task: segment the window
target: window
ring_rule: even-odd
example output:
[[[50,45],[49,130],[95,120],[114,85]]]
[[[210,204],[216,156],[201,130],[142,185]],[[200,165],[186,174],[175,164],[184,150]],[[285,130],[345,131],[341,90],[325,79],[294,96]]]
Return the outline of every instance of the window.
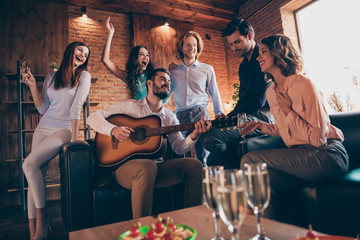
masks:
[[[348,0],[344,1],[332,0],[317,1],[302,9],[296,13],[301,46],[305,64],[305,73],[314,82],[324,95],[329,113],[360,110],[360,88],[359,84],[360,72],[360,14],[358,13],[360,9],[360,0]]]

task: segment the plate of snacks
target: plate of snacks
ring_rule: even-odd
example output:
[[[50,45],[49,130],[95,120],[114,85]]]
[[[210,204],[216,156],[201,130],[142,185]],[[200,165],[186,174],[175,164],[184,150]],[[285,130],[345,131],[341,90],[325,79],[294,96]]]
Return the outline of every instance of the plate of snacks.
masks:
[[[129,230],[119,236],[118,240],[196,240],[197,233],[195,229],[186,225],[180,224],[175,224],[172,219],[168,218],[165,222],[159,215],[155,223],[148,226],[141,226],[140,222],[135,223]]]
[[[314,230],[313,232],[312,227],[313,226],[309,225],[309,231],[307,233],[306,237],[296,238],[292,240],[353,240],[355,239],[354,238],[338,236],[324,235],[318,235]],[[358,238],[354,240],[360,240]]]

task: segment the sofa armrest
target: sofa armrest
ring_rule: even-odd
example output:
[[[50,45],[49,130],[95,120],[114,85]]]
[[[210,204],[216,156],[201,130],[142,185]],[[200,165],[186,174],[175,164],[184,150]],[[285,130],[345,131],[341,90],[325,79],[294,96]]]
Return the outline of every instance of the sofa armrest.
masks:
[[[94,169],[95,162],[92,148],[87,142],[77,142],[73,143],[69,142],[62,146],[60,152],[60,173],[61,195],[61,199],[62,215],[65,227],[68,232],[87,227],[93,226],[93,201]]]
[[[282,148],[286,148],[286,146],[283,141],[281,137],[272,136],[268,135],[262,135],[256,137],[248,138],[246,139],[246,143],[243,144],[243,152],[244,154],[248,152],[259,150],[270,149]]]

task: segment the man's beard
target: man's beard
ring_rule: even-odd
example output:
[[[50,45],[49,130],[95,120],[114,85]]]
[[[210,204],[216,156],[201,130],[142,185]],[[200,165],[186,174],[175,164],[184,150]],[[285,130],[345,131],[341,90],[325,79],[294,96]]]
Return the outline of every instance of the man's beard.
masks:
[[[168,96],[168,92],[166,91],[161,91],[161,87],[160,87],[155,84],[154,85],[153,90],[153,94],[156,96],[161,99],[166,99]]]

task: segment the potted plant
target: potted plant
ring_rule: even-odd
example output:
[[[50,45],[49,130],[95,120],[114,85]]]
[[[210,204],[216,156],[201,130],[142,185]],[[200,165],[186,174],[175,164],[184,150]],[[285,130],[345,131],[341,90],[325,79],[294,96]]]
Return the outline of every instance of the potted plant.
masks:
[[[57,65],[58,64],[54,61],[52,62],[50,62],[49,65],[50,68],[53,69],[54,73],[55,72],[58,70]]]

